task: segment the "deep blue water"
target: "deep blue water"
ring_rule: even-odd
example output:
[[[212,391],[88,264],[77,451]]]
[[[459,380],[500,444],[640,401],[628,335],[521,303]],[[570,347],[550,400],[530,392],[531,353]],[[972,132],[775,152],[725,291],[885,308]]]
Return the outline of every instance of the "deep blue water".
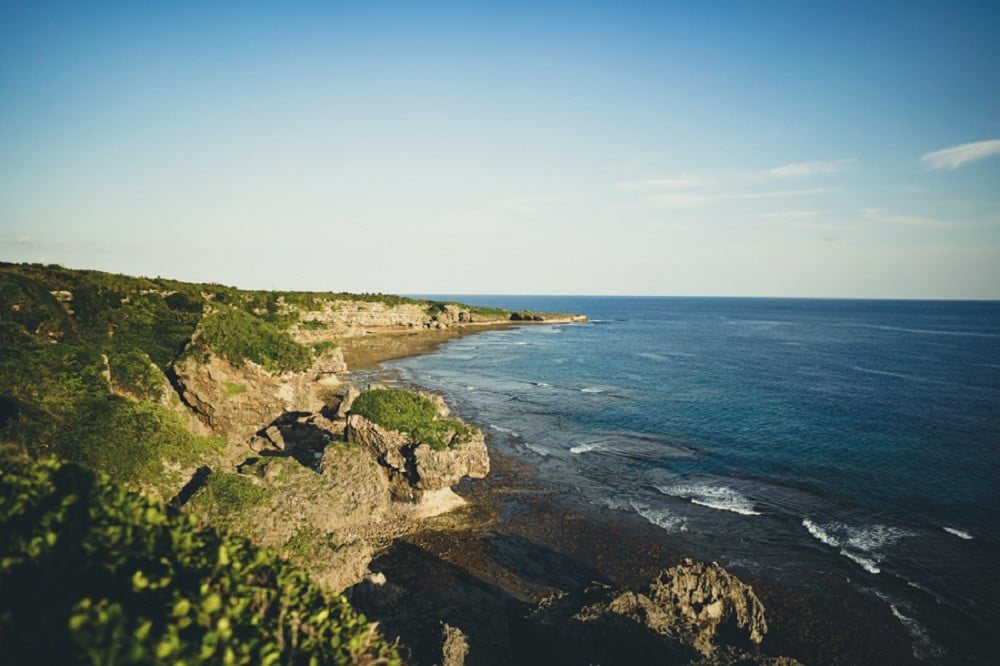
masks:
[[[492,445],[533,462],[550,482],[600,509],[638,514],[721,563],[796,580],[834,574],[884,602],[910,633],[916,655],[932,662],[959,662],[995,647],[1000,623],[1000,302],[863,301],[747,299],[454,296],[455,300],[504,308],[585,313],[592,322],[572,325],[538,325],[465,337],[444,345],[438,353],[389,363],[412,380],[444,394],[463,417],[486,428]]]

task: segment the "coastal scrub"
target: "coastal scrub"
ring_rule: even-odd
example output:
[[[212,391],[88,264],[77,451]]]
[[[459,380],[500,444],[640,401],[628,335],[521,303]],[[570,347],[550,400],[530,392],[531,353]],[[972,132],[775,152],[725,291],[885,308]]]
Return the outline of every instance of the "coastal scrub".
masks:
[[[469,426],[454,418],[442,418],[439,414],[436,405],[427,397],[413,392],[400,389],[374,389],[363,393],[352,403],[352,412],[361,416],[386,429],[399,431],[410,435],[416,442],[428,444],[432,449],[440,451],[456,445],[469,442],[475,431],[473,427]]]
[[[124,489],[77,465],[52,462],[35,463],[24,460],[5,460],[0,469],[0,522],[6,528],[0,551],[0,654],[16,663],[360,664],[401,664],[399,653],[342,596],[331,597],[296,567],[245,540],[198,527],[196,519]]]

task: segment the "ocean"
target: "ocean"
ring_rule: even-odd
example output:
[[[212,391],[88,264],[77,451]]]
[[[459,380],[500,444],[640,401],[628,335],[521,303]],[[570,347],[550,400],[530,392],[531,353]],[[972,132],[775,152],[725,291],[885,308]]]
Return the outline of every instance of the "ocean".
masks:
[[[930,663],[990,662],[1000,650],[1000,325],[1000,302],[973,302],[691,298],[451,296],[437,298],[511,309],[587,314],[589,323],[527,326],[458,338],[435,353],[386,363],[406,379],[442,393],[460,416],[484,428],[492,447],[531,463],[567,500],[596,510],[641,516],[699,556],[778,580],[807,584],[833,575],[889,607],[911,638],[915,657]]]

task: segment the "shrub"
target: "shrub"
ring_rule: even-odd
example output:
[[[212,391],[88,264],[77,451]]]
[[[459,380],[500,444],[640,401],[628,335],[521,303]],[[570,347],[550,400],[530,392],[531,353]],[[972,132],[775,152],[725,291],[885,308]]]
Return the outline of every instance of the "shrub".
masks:
[[[108,353],[108,360],[112,383],[119,389],[141,400],[147,399],[157,401],[162,397],[165,377],[158,367],[153,364],[146,353],[137,349],[129,349],[125,351],[112,350]]]
[[[248,477],[243,475],[220,472],[213,472],[208,477],[206,486],[221,514],[227,515],[241,512],[248,508],[269,503],[270,497],[265,490]]]
[[[246,393],[248,389],[246,385],[228,381],[223,381],[223,386],[226,397],[230,397]]]
[[[442,450],[460,443],[469,442],[475,429],[456,419],[439,417],[435,404],[425,396],[413,392],[400,389],[374,389],[363,393],[352,403],[352,412],[361,416],[387,429],[408,433],[415,442],[428,444],[435,450]]]
[[[312,353],[309,348],[298,343],[286,332],[253,315],[235,308],[223,306],[204,317],[200,335],[195,346],[206,348],[218,355],[223,356],[238,367],[250,360],[270,371],[304,371],[312,361]]]
[[[313,349],[316,355],[319,356],[339,346],[337,343],[329,340],[325,340],[317,343],[312,346]]]
[[[329,327],[327,323],[317,320],[305,320],[300,322],[299,328],[303,330],[325,330]]]
[[[244,540],[198,527],[195,519],[142,496],[133,494],[76,465],[6,459],[0,467],[0,516],[5,538],[0,541],[0,661],[7,663],[94,663],[341,664],[402,663],[395,646],[387,643],[364,616],[357,614],[343,597],[329,597],[299,569]]]

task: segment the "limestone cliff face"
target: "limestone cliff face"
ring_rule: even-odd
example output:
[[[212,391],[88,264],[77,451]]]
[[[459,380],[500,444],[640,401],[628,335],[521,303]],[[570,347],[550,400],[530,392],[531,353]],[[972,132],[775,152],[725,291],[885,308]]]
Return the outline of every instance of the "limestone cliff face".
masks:
[[[306,371],[299,373],[272,373],[250,361],[238,367],[223,358],[212,355],[206,360],[189,357],[174,366],[177,383],[183,400],[195,410],[201,420],[215,433],[247,438],[285,412],[294,411],[320,411],[328,399],[333,387],[340,384],[336,374],[347,371],[340,348],[333,348],[320,355]]]
[[[319,341],[341,337],[351,337],[365,334],[374,329],[399,328],[405,329],[416,328],[424,328],[432,319],[421,305],[413,304],[401,304],[390,306],[384,303],[348,300],[325,301],[316,309],[300,311],[299,315],[301,320],[326,327],[318,330],[300,326],[294,327],[291,332],[296,339],[304,344],[313,344]]]
[[[368,451],[385,467],[396,482],[397,491],[405,491],[407,487],[417,491],[433,491],[449,487],[459,482],[463,477],[482,478],[489,473],[489,456],[482,433],[477,430],[468,442],[455,444],[444,450],[439,451],[432,449],[429,445],[416,442],[407,434],[386,429],[357,414],[349,414],[345,434],[348,442],[359,444]],[[418,498],[418,493],[409,492],[412,498]]]

